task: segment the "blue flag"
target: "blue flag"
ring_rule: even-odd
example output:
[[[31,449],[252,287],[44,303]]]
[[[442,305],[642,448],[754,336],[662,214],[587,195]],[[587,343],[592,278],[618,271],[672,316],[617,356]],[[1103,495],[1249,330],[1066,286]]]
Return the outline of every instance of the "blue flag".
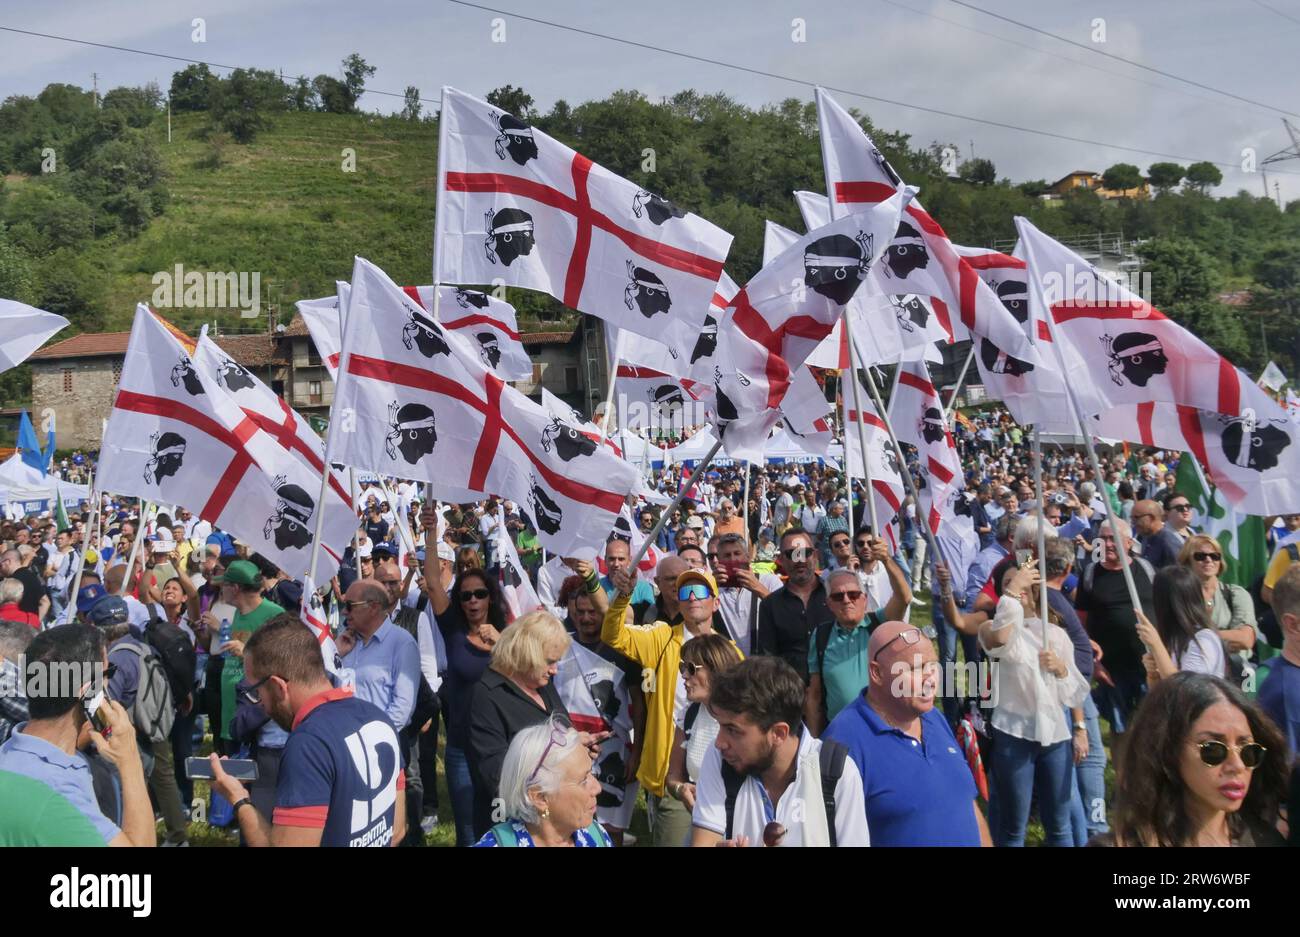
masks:
[[[21,414],[17,441],[17,445],[21,452],[23,462],[36,469],[44,475],[46,471],[46,460],[36,436],[35,430],[28,413],[25,409]]]

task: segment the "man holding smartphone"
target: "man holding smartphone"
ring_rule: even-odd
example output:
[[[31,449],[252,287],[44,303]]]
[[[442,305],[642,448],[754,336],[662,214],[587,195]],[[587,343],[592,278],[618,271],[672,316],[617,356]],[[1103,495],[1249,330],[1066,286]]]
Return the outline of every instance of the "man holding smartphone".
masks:
[[[716,549],[718,582],[718,610],[729,634],[745,655],[751,654],[757,627],[757,620],[760,601],[782,586],[781,579],[771,574],[756,575],[750,565],[748,545],[743,535],[736,533],[725,533],[710,543],[710,552]]]

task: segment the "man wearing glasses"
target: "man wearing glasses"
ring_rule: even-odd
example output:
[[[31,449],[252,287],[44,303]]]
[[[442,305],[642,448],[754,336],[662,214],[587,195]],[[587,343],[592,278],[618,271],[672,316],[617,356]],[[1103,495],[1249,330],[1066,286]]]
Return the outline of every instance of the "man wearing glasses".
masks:
[[[895,589],[883,611],[867,609],[867,598],[858,571],[842,568],[832,571],[826,580],[829,603],[835,619],[819,624],[810,637],[807,655],[809,678],[804,707],[805,722],[815,736],[868,685],[867,645],[871,634],[885,621],[901,619],[908,608],[911,597],[910,589],[897,566],[888,561],[887,550],[882,540],[871,538],[875,552],[874,562],[886,564]]]
[[[831,537],[832,567],[822,574],[823,582],[829,590],[831,575],[840,570],[852,571],[856,573],[865,598],[867,610],[874,611],[894,606],[891,600],[896,596],[905,592],[908,597],[893,617],[905,618],[913,595],[906,577],[890,555],[885,540],[873,536],[865,530],[861,530],[851,539],[848,533],[837,532]]]
[[[781,580],[770,574],[756,575],[751,567],[747,542],[742,534],[728,533],[715,538],[709,542],[709,558],[718,583],[718,607],[726,630],[745,654],[752,653],[760,604],[770,593],[782,587]]]
[[[1139,535],[1138,539],[1142,546],[1142,555],[1157,570],[1177,563],[1179,551],[1182,547],[1182,539],[1175,534],[1164,521],[1164,511],[1158,502],[1151,500],[1142,500],[1135,503],[1132,513],[1133,525]],[[1175,502],[1189,503],[1185,497],[1179,496],[1171,499]]]
[[[1187,538],[1196,532],[1192,526],[1193,511],[1189,499],[1184,495],[1174,493],[1166,496],[1164,503],[1166,526],[1179,540],[1179,545],[1186,542]]]
[[[777,564],[787,577],[786,584],[762,600],[758,615],[758,629],[754,652],[783,657],[807,683],[807,651],[809,637],[816,625],[832,617],[827,601],[826,590],[818,574],[818,559],[812,536],[796,526],[781,536]]]
[[[942,673],[934,646],[918,629],[900,621],[887,621],[872,632],[866,648],[868,682],[865,690],[831,721],[821,738],[845,745],[862,778],[867,822],[873,846],[991,846],[988,828],[976,802],[977,794],[971,773],[947,721],[933,708]],[[836,589],[842,589],[847,578],[836,577]]]
[[[414,637],[393,623],[390,610],[393,606],[393,595],[400,586],[400,579],[396,580],[391,588],[382,582],[371,579],[357,581],[346,591],[344,605],[347,615],[347,626],[336,639],[343,669],[352,672],[356,695],[376,706],[385,713],[394,730],[400,732],[409,723],[414,710],[421,676],[419,647]],[[393,577],[399,576],[395,568],[387,565],[379,573],[391,572]]]

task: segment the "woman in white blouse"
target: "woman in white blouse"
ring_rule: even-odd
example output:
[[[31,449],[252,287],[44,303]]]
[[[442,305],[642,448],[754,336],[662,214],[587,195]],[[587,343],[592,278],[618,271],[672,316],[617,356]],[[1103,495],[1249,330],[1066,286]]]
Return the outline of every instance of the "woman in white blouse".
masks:
[[[1176,565],[1163,568],[1157,572],[1153,585],[1152,605],[1155,617],[1155,624],[1138,611],[1137,633],[1149,651],[1143,658],[1147,671],[1149,685],[1181,671],[1204,673],[1220,677],[1225,676],[1225,650],[1218,632],[1213,626],[1203,595],[1201,580],[1189,567]]]
[[[1068,846],[1074,844],[1070,819],[1073,768],[1081,741],[1086,756],[1086,734],[1074,739],[1065,714],[1069,709],[1075,722],[1083,725],[1082,704],[1090,689],[1074,663],[1073,646],[1065,629],[1050,621],[1045,627],[1037,612],[1039,575],[1036,566],[1007,569],[994,618],[980,626],[978,636],[981,646],[993,661],[992,772],[990,791],[990,827],[995,846],[1023,846],[1031,803],[1036,796],[1048,846]]]

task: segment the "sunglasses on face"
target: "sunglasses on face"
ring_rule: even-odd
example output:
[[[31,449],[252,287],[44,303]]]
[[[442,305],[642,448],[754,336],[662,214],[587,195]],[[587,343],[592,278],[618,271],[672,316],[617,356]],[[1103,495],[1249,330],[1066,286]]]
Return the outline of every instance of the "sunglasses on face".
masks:
[[[1195,561],[1200,562],[1210,561],[1217,562],[1221,561],[1222,557],[1220,553],[1202,552],[1195,552],[1192,554]]]
[[[807,547],[797,547],[781,551],[781,555],[787,559],[796,562],[801,562],[805,560],[812,550]]]
[[[708,669],[705,665],[682,660],[679,665],[679,673],[685,678],[689,678],[694,677],[697,672]]]
[[[368,600],[355,600],[353,601],[344,601],[343,606],[349,615],[355,608],[368,605],[373,603]]]
[[[830,593],[828,597],[831,601],[852,603],[857,601],[863,597],[863,592],[858,590],[849,590]]]
[[[1192,509],[1189,503],[1183,503],[1185,504],[1170,505],[1170,510],[1181,511],[1188,510]]]
[[[914,646],[919,643],[922,637],[921,631],[917,628],[910,628],[901,632],[893,639],[883,645],[872,658],[873,662],[877,660],[881,653],[895,642],[901,639],[909,646]]]
[[[489,590],[482,588],[471,590],[464,590],[459,593],[459,598],[461,602],[467,602],[473,599],[477,599],[481,600],[489,597]]]
[[[1218,766],[1226,761],[1230,751],[1235,752],[1239,755],[1245,768],[1253,770],[1261,764],[1267,751],[1264,746],[1256,742],[1250,742],[1240,746],[1231,746],[1221,741],[1209,740],[1196,744],[1202,761],[1206,766]]]
[[[702,583],[691,583],[681,586],[678,590],[678,597],[679,601],[684,602],[694,600],[705,601],[713,596],[708,586]]]

